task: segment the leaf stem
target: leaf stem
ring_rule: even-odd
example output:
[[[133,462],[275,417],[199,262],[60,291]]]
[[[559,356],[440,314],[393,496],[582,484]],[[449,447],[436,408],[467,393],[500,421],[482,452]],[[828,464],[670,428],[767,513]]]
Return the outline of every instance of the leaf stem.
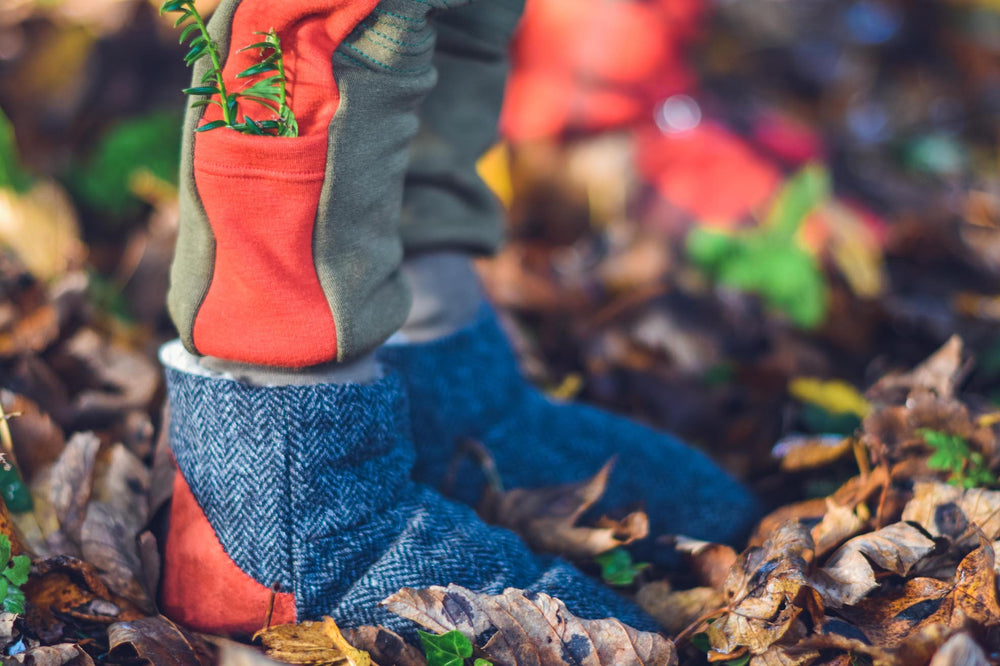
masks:
[[[226,89],[222,72],[222,68],[216,44],[209,34],[206,24],[195,6],[194,0],[189,0],[188,5],[192,17],[199,27],[200,32],[206,41],[206,48],[212,63],[214,77],[218,86],[223,117],[227,125],[235,125],[236,119]]]

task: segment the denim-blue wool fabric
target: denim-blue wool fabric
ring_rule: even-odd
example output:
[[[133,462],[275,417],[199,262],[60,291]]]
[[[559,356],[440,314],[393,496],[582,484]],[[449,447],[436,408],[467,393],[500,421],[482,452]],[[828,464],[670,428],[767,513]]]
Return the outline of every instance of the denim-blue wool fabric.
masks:
[[[409,438],[409,412],[400,379],[390,375],[371,384],[320,384],[304,386],[258,387],[223,378],[207,377],[170,368],[166,370],[171,412],[170,435],[176,462],[230,558],[260,583],[294,593],[299,621],[329,615],[346,627],[379,623],[413,639],[416,626],[379,608],[377,603],[405,586],[420,588],[453,583],[481,592],[498,593],[508,587],[544,592],[562,599],[573,613],[585,618],[616,617],[640,629],[655,630],[657,625],[637,608],[559,559],[535,557],[513,532],[484,525],[468,508],[443,499],[437,492],[410,480],[415,448]]]
[[[526,382],[492,308],[484,305],[476,321],[451,335],[428,343],[384,345],[379,351],[380,361],[397,371],[406,383],[417,454],[414,475],[418,481],[438,487],[447,475],[457,483],[448,493],[468,504],[477,502],[486,480],[479,467],[466,456],[456,474],[448,475],[459,442],[467,437],[479,441],[491,452],[505,487],[537,487],[587,479],[612,457],[616,458],[607,490],[594,512],[610,512],[643,504],[650,518],[651,538],[636,544],[639,556],[670,565],[677,561],[671,549],[654,545],[657,535],[680,534],[713,541],[736,542],[747,534],[760,514],[756,499],[705,455],[670,436],[591,407],[552,401]]]

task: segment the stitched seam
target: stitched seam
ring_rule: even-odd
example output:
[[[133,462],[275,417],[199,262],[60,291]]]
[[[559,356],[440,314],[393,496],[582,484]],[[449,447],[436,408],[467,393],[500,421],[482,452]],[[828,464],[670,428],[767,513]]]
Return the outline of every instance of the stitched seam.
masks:
[[[431,33],[418,42],[409,43],[394,39],[388,35],[373,28],[368,28],[365,33],[370,32],[383,38],[390,42],[404,47],[411,46],[420,46],[424,44],[433,37],[433,33]]]
[[[408,22],[420,24],[426,24],[426,18],[416,19],[399,14],[389,11],[380,9],[376,9],[375,12],[380,14],[394,17]]]
[[[237,172],[232,172],[232,165],[204,161],[200,161],[195,170],[233,179],[239,179],[243,176],[247,175],[262,176],[266,175],[287,176],[289,180],[304,182],[324,179],[325,171],[273,170],[244,166]]]
[[[393,53],[405,57],[415,57],[426,53],[432,48],[430,47],[424,48],[423,50],[406,53],[401,52],[376,40],[366,32],[362,34],[363,38],[380,47],[384,48]],[[429,36],[419,43],[412,44],[408,44],[400,42],[395,42],[405,47],[418,47],[430,40],[431,36]]]
[[[403,69],[393,67],[369,55],[360,49],[348,43],[343,43],[342,46],[346,47],[378,65],[388,71],[399,73],[415,73],[423,71],[426,68],[419,68]],[[364,63],[359,61],[355,58],[341,52],[340,54],[344,57],[363,67],[367,67]]]

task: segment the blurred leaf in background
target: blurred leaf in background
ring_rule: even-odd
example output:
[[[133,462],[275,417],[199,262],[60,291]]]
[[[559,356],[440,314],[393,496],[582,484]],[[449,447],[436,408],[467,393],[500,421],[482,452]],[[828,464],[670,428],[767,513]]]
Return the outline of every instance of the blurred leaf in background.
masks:
[[[55,182],[33,178],[23,167],[18,153],[13,127],[0,110],[0,245],[11,248],[35,277],[44,281],[53,280],[80,262],[86,252],[80,240],[76,214],[66,193]]]
[[[67,175],[67,184],[76,199],[93,210],[109,217],[115,222],[142,210],[142,200],[137,191],[137,180],[150,175],[162,182],[176,187],[179,162],[182,121],[179,112],[155,112],[147,116],[120,122],[108,130],[88,158],[72,166]]]
[[[779,193],[764,224],[758,228],[733,234],[702,227],[692,230],[687,239],[687,252],[690,259],[723,285],[760,296],[769,307],[783,313],[797,326],[808,329],[818,327],[825,320],[828,298],[826,279],[819,263],[800,241],[798,233],[807,216],[830,199],[830,178],[826,169],[817,165],[809,165],[793,176]]]

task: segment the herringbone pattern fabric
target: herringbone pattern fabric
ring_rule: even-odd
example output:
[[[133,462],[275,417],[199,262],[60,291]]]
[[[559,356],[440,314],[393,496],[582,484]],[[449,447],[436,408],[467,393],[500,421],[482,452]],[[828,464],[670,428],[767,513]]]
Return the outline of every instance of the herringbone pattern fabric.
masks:
[[[505,487],[536,487],[588,478],[613,456],[618,457],[606,493],[594,512],[607,512],[643,504],[650,517],[652,538],[636,545],[640,556],[668,565],[677,561],[670,549],[655,547],[655,536],[672,533],[717,541],[734,541],[743,537],[759,514],[753,496],[703,454],[672,437],[617,416],[584,405],[560,403],[548,399],[522,378],[514,355],[491,308],[484,306],[477,321],[452,335],[430,343],[386,345],[379,350],[379,359],[402,376],[409,398],[417,456],[414,478],[433,487],[442,483],[454,456],[456,444],[464,438],[475,438],[491,450]],[[455,475],[454,497],[470,505],[477,501],[486,480],[478,466],[466,457]]]
[[[378,602],[405,586],[416,587],[452,583],[495,594],[508,586],[546,592],[564,600],[573,612],[587,618],[614,616],[642,629],[654,629],[656,625],[636,608],[560,560],[534,557],[514,533],[484,525],[467,507],[451,503],[432,490],[410,481],[414,446],[403,434],[409,432],[408,409],[398,378],[391,376],[369,385],[330,385],[259,387],[167,369],[172,444],[179,467],[228,554],[236,564],[265,586],[277,582],[295,594],[299,621],[330,615],[344,625],[381,624],[412,637],[415,626],[380,609]]]

